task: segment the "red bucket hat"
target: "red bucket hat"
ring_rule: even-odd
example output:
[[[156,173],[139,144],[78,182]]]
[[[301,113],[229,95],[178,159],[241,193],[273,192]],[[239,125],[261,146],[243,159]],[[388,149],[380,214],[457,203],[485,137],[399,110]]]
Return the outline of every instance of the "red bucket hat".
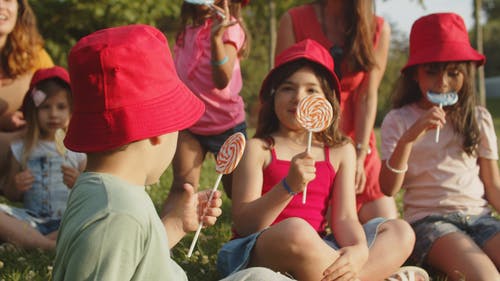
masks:
[[[79,152],[96,152],[114,149],[132,142],[188,128],[197,121],[204,111],[204,104],[178,79],[166,37],[156,28],[146,25],[129,25],[96,31],[78,41],[69,54],[68,61],[73,93],[73,112],[64,143],[69,149]]]
[[[36,106],[37,106],[45,100],[45,93],[38,93],[36,87],[39,83],[45,80],[52,79],[59,79],[68,85],[69,88],[70,84],[70,78],[68,73],[66,69],[57,65],[52,67],[39,69],[34,73],[30,82],[29,88],[26,94],[25,94],[21,108],[25,116],[27,115],[26,111],[29,100],[33,100]]]
[[[291,46],[280,53],[275,59],[275,66],[267,75],[262,84],[260,92],[260,99],[261,103],[264,101],[265,95],[269,95],[271,91],[269,88],[274,74],[276,70],[286,66],[288,63],[302,59],[308,60],[326,69],[330,75],[329,80],[337,98],[337,100],[340,104],[340,83],[334,71],[334,62],[330,53],[321,45],[317,41],[310,39],[306,39]]]
[[[412,26],[410,37],[410,52],[408,61],[401,71],[404,72],[408,67],[421,64],[436,62],[459,61],[474,61],[479,66],[485,63],[485,56],[481,54],[471,47],[467,31],[463,20],[459,15],[452,13],[435,13],[419,18]]]

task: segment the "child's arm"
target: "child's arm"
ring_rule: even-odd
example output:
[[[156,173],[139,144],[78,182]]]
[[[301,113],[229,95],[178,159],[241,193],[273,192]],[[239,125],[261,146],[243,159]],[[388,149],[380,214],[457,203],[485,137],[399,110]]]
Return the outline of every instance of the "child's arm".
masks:
[[[341,247],[339,252],[340,257],[334,261],[325,273],[329,274],[347,263],[351,264],[351,266],[358,273],[368,258],[368,249],[364,232],[357,215],[355,200],[355,160],[355,148],[350,144],[331,150],[331,159],[335,158],[340,159],[333,187],[330,217],[329,223],[335,238]]]
[[[4,189],[4,193],[7,198],[12,201],[21,201],[23,196],[24,192],[30,189],[35,179],[30,170],[27,169],[23,170],[21,166],[12,153],[13,152],[9,152],[8,156],[8,160],[9,166],[7,167],[5,184]]]
[[[293,196],[287,192],[282,183],[282,181],[262,196],[263,170],[265,166],[270,160],[270,154],[267,143],[259,139],[252,139],[247,142],[245,152],[241,160],[233,175],[232,216],[233,223],[236,230],[239,235],[244,236],[254,233],[271,225],[291,200]],[[304,189],[308,182],[315,177],[314,170],[314,160],[306,153],[301,153],[293,158],[290,169],[286,177],[286,182],[294,192],[299,192]]]
[[[213,23],[211,31],[211,53],[212,75],[213,81],[217,89],[224,89],[229,83],[232,77],[235,60],[238,59],[237,50],[236,46],[231,43],[225,43],[223,40],[224,33],[229,27],[239,23],[235,21],[232,22],[228,6],[227,0],[224,0],[224,10],[225,18],[223,19],[217,16]]]
[[[500,213],[500,176],[498,168],[497,161],[496,160],[488,159],[480,157],[478,161],[479,161],[480,171],[480,176],[485,188],[486,198],[496,211]]]
[[[446,123],[444,110],[436,106],[434,106],[422,115],[409,129],[404,132],[396,143],[396,145],[391,155],[383,160],[381,171],[379,177],[380,186],[383,193],[388,196],[394,196],[401,188],[408,165],[408,160],[413,147],[413,144],[429,130],[433,130],[438,126],[442,127]],[[382,142],[385,146],[385,138],[387,137],[382,134]],[[397,120],[389,120],[393,122]]]
[[[215,224],[217,217],[221,215],[222,211],[220,207],[222,205],[221,194],[218,190],[215,192],[211,201],[208,202],[211,190],[207,190],[196,193],[194,192],[194,188],[189,184],[183,184],[184,191],[181,197],[179,195],[179,200],[168,209],[165,215],[162,219],[164,225],[167,233],[170,248],[174,247],[186,234],[187,232],[196,231],[201,220],[204,226],[210,226]],[[204,214],[204,210],[207,205],[209,206]]]

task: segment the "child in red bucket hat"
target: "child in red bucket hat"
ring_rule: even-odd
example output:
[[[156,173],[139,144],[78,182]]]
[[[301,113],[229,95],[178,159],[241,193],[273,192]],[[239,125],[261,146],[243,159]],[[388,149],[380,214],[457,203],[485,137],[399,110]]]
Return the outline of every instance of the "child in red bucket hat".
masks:
[[[88,168],[78,179],[71,193],[58,236],[53,280],[100,280],[113,281],[136,280],[188,280],[183,269],[170,258],[170,249],[189,231],[196,230],[200,220],[206,225],[213,225],[221,212],[221,193],[217,191],[211,202],[207,202],[209,191],[195,193],[190,183],[183,186],[185,192],[161,219],[144,187],[158,181],[169,164],[175,152],[178,132],[192,125],[204,113],[204,105],[177,77],[166,37],[156,28],[145,25],[131,25],[100,30],[80,39],[70,52],[68,61],[74,94],[73,113],[65,140],[65,145],[72,150],[88,153]],[[276,273],[265,269],[257,269],[225,280],[245,280],[254,276],[272,277]],[[198,210],[207,206],[206,216],[200,218]]]
[[[23,207],[15,207],[0,203],[0,240],[9,242],[24,248],[38,248],[46,250],[55,250],[57,233],[64,212],[66,208],[69,194],[78,176],[85,169],[86,158],[85,154],[66,150],[57,139],[57,131],[66,129],[71,115],[71,103],[72,97],[68,72],[63,67],[55,66],[37,70],[33,76],[28,90],[24,97],[21,109],[26,121],[26,131],[23,135],[12,141],[8,147],[10,152],[6,160],[9,164],[8,169],[1,173],[6,175],[5,196],[13,202],[22,202]]]
[[[407,64],[403,68],[393,98],[393,108],[386,116],[381,127],[383,167],[380,176],[381,185],[386,195],[395,195],[402,187],[406,190],[404,194],[404,217],[412,226],[416,234],[416,243],[411,258],[412,262],[432,267],[444,273],[452,280],[497,280],[500,263],[498,252],[500,245],[500,220],[491,215],[492,210],[500,212],[500,178],[497,162],[498,158],[497,139],[491,115],[486,108],[476,105],[475,88],[475,69],[485,62],[485,57],[471,47],[465,26],[461,17],[453,13],[437,13],[422,17],[413,24],[410,36],[410,52]]]
[[[355,201],[355,149],[351,142],[338,128],[340,111],[338,101],[340,86],[334,71],[334,63],[328,51],[315,41],[308,39],[291,46],[276,57],[275,65],[263,82],[260,93],[261,105],[255,137],[248,141],[244,155],[235,171],[232,204],[233,222],[235,237],[220,250],[218,258],[218,269],[224,276],[251,266],[262,266],[290,274],[297,280],[336,280],[341,277],[364,280],[382,280],[398,269],[411,252],[414,241],[414,235],[409,225],[402,220],[374,219],[362,226],[358,219]],[[296,112],[300,98],[317,93],[326,98],[333,108],[333,123],[323,132],[314,134],[314,140],[310,152],[306,152],[309,133],[297,123]],[[307,203],[303,206],[301,193],[307,184],[308,191]],[[326,226],[332,229],[334,235],[326,235]]]

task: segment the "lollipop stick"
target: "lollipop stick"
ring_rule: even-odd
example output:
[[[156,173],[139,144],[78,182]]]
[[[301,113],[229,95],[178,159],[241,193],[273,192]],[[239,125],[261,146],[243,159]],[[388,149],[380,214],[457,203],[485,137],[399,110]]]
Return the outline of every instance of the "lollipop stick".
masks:
[[[436,130],[435,142],[438,143],[439,141],[440,130],[440,126],[438,126]],[[441,102],[439,105],[439,107],[442,109],[443,106]]]
[[[200,222],[199,226],[197,230],[190,246],[190,248],[187,255],[189,257],[191,257],[198,238],[200,233],[203,226],[203,222]],[[219,174],[219,176],[217,178],[216,182],[213,187],[210,193],[209,198],[207,202],[207,204],[210,204],[211,201],[215,192],[216,191],[219,184],[223,175],[224,174]],[[206,213],[208,205],[204,208],[201,219],[202,218],[206,215]]]
[[[306,150],[308,154],[311,150],[312,140],[312,131],[309,131],[308,136],[308,142],[307,148]],[[302,200],[302,204],[304,204],[306,203],[307,193],[307,186],[304,188]]]

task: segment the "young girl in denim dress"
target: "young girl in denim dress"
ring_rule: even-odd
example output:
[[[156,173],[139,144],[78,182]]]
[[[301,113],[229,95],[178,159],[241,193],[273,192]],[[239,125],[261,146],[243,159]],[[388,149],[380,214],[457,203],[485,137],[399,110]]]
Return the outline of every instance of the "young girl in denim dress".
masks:
[[[199,185],[199,179],[203,162],[207,153],[217,154],[225,140],[231,135],[237,132],[246,133],[246,128],[244,102],[240,94],[243,83],[240,64],[240,59],[247,55],[249,48],[249,36],[244,24],[241,12],[243,6],[247,5],[250,0],[185,0],[181,8],[181,27],[176,39],[174,50],[174,60],[176,69],[180,79],[186,84],[191,91],[205,103],[206,110],[202,117],[191,127],[179,133],[178,146],[173,162],[173,179],[171,195],[181,191],[183,183],[190,183],[197,189]],[[222,180],[225,190],[229,197],[231,193],[231,175],[225,175]]]
[[[404,217],[412,226],[416,234],[416,244],[411,257],[412,262],[432,267],[447,275],[450,280],[500,280],[498,269],[500,265],[500,220],[492,215],[492,210],[500,211],[500,177],[498,169],[498,144],[492,117],[485,107],[475,105],[475,68],[485,63],[485,57],[472,48],[463,19],[455,13],[438,13],[422,17],[414,23],[410,35],[410,52],[407,64],[402,70],[393,99],[393,108],[386,116],[381,127],[383,167],[380,176],[381,185],[386,195],[394,195],[403,187],[405,191],[403,199]],[[453,102],[436,104],[430,102],[437,97],[444,97]]]
[[[33,77],[28,91],[23,102],[22,110],[27,122],[27,128],[23,138],[14,140],[10,146],[10,165],[6,175],[9,184],[4,187],[5,196],[12,201],[22,201],[23,207],[19,208],[4,204],[0,204],[0,239],[22,247],[31,248],[54,249],[59,225],[65,209],[70,190],[80,172],[84,169],[86,161],[85,154],[68,151],[56,138],[56,134],[63,136],[71,115],[71,94],[69,76],[64,68],[56,66],[51,68],[37,70]]]

